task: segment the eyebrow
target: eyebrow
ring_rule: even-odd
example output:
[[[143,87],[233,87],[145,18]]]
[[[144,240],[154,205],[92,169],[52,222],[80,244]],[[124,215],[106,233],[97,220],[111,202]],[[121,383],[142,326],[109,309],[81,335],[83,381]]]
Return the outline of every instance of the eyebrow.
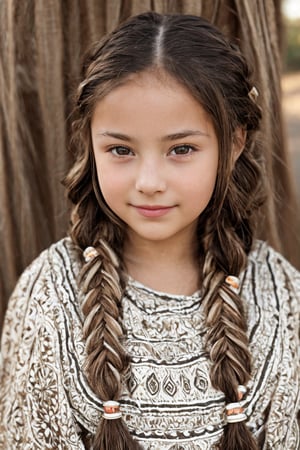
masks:
[[[184,130],[179,132],[170,134],[163,137],[162,141],[176,140],[185,138],[191,136],[205,136],[209,137],[209,134],[204,132],[200,130]],[[106,136],[114,138],[119,140],[128,141],[128,142],[133,140],[130,136],[116,132],[110,131],[106,131],[101,133],[97,133],[97,136]]]

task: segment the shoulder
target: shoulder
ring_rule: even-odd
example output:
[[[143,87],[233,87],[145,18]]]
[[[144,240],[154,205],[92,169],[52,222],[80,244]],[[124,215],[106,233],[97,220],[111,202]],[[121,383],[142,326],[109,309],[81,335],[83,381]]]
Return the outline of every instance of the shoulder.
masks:
[[[57,444],[53,446],[58,449],[59,443],[66,442],[62,433],[54,433],[61,426],[68,435],[74,431],[67,432],[72,419],[73,407],[76,411],[76,416],[81,418],[82,423],[93,424],[92,419],[99,416],[99,403],[82,377],[82,369],[85,358],[85,347],[82,332],[82,320],[77,279],[81,266],[81,251],[72,242],[70,238],[64,238],[43,251],[23,272],[10,299],[6,313],[2,334],[1,345],[0,380],[0,395],[2,402],[0,406],[0,417],[4,410],[7,415],[7,423],[15,430],[15,417],[17,417],[19,429],[29,433],[32,442],[32,436],[38,428],[38,411],[45,411],[54,423],[53,438]],[[42,440],[41,445],[46,449],[46,443]],[[17,411],[22,411],[21,417]]]
[[[287,261],[288,260],[265,242],[261,241],[256,241],[255,245],[248,258],[248,264],[244,273],[244,281],[246,290],[250,296],[254,299],[256,304],[261,307],[280,311],[286,310],[286,313],[292,312],[299,316],[300,304],[300,272]]]
[[[275,286],[279,287],[282,282],[289,280],[294,287],[300,288],[300,272],[281,254],[275,250],[265,242],[256,240],[255,245],[248,258],[248,266],[251,266],[256,269],[257,275],[262,279],[266,277],[271,280],[275,288]]]
[[[249,255],[249,260],[260,266],[266,265],[271,266],[273,270],[283,269],[285,271],[289,272],[293,276],[299,279],[300,272],[289,263],[287,259],[281,254],[265,242],[260,240],[256,240],[252,250]]]
[[[42,282],[48,284],[52,284],[56,282],[57,278],[69,276],[71,280],[77,278],[81,267],[81,251],[72,241],[69,237],[65,237],[52,245],[40,253],[24,271],[18,281],[15,291],[26,288],[27,292],[30,286],[32,288]]]
[[[41,253],[28,267],[25,271],[32,271],[43,265],[49,265],[50,267],[62,270],[73,268],[77,273],[81,266],[81,251],[79,247],[72,241],[70,237],[64,237],[64,238],[53,244],[48,248],[41,252]]]
[[[48,266],[49,276],[51,275],[51,280],[59,286],[67,281],[74,283],[75,279],[77,281],[82,265],[82,250],[72,241],[70,237],[66,237],[51,245],[45,253],[40,255],[41,259],[45,258]]]
[[[81,264],[81,252],[71,240],[68,236],[55,243],[45,250],[24,270],[17,283],[9,301],[6,313],[6,324],[18,320],[22,321],[24,317],[29,317],[37,321],[40,316],[41,321],[45,315],[52,315],[56,306],[60,308],[65,306],[71,303],[77,307],[78,301],[78,276],[80,272]]]
[[[2,334],[2,351],[5,356],[17,351],[22,342],[23,347],[31,350],[37,337],[41,340],[42,334],[53,337],[64,329],[64,323],[68,323],[69,328],[81,326],[81,319],[78,292],[78,275],[80,271],[80,252],[72,242],[70,238],[64,238],[43,251],[25,270],[21,276],[9,300],[4,322]]]
[[[296,422],[295,418],[297,414],[299,390],[299,358],[298,354],[299,344],[300,286],[300,274],[283,256],[263,241],[257,241],[248,259],[248,264],[243,274],[241,294],[245,301],[248,323],[249,346],[252,356],[252,377],[249,383],[250,394],[248,412],[251,417],[251,422],[255,429],[265,428],[265,446],[272,448],[297,448],[292,442],[298,432],[291,429]],[[267,416],[267,423],[262,427]]]

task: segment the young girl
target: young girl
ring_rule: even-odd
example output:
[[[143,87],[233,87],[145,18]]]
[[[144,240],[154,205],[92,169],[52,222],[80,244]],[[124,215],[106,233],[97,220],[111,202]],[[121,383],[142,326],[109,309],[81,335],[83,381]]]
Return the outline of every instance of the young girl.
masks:
[[[94,47],[85,60],[76,103],[72,143],[77,159],[65,182],[73,206],[71,234],[40,255],[23,274],[9,303],[2,342],[0,449],[190,450],[218,449],[227,450],[281,449],[296,450],[300,444],[297,416],[299,405],[299,306],[300,276],[287,261],[264,243],[255,239],[260,207],[263,201],[262,160],[257,133],[261,114],[247,64],[237,48],[226,41],[219,31],[200,17],[147,13],[131,18]]]

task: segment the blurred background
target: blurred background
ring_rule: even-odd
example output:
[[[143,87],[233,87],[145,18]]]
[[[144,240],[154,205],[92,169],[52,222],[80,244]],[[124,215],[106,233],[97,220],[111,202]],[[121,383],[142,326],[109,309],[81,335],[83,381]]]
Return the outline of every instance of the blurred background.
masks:
[[[297,185],[298,202],[300,197],[300,0],[284,0],[282,5],[284,26],[283,71],[282,83],[283,95],[283,116],[287,129],[288,143],[288,147],[291,154],[293,174]]]

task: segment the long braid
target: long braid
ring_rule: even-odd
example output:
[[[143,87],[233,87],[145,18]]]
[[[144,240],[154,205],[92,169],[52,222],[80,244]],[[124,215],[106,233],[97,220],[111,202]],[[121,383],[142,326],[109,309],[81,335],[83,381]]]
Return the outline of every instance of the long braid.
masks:
[[[84,265],[81,277],[81,284],[84,297],[82,304],[82,311],[85,317],[83,329],[83,334],[86,341],[86,351],[87,355],[85,369],[89,383],[95,392],[103,402],[111,400],[119,401],[121,395],[122,387],[122,376],[128,367],[128,357],[121,343],[123,332],[119,319],[122,293],[120,275],[119,260],[103,237],[95,247],[98,255]],[[122,418],[113,420],[107,420],[102,417],[99,423],[93,443],[94,450],[104,450],[108,449],[123,450],[137,450],[141,447],[133,440]]]
[[[119,321],[119,311],[121,295],[121,289],[117,270],[118,264],[116,258],[103,239],[102,239],[97,247],[98,256],[91,262],[85,265],[82,276],[83,278],[82,290],[86,294],[82,306],[82,311],[85,317],[83,329],[84,338],[86,339],[86,350],[87,354],[86,369],[90,383],[98,392],[100,398],[104,400],[118,400],[120,393],[120,377],[127,365],[127,360],[125,352],[119,341],[123,333]],[[99,379],[105,379],[107,384],[99,383]],[[104,373],[108,376],[103,377]]]
[[[255,228],[253,213],[260,205],[263,198],[260,194],[262,186],[257,183],[260,169],[255,159],[252,146],[248,145],[238,161],[230,176],[226,185],[220,185],[219,189],[224,193],[224,199],[215,217],[211,216],[206,221],[206,232],[202,244],[202,250],[206,255],[203,267],[203,305],[205,313],[206,337],[206,344],[211,363],[210,375],[213,386],[225,394],[226,403],[238,402],[239,398],[238,386],[247,384],[251,376],[251,357],[248,345],[247,324],[243,301],[236,291],[225,282],[226,276],[231,275],[239,275],[246,265],[247,261],[247,255],[252,247],[253,235]],[[224,434],[219,444],[221,450],[235,449],[240,450],[257,450],[258,446],[252,434],[244,422],[228,423],[224,428]]]
[[[215,388],[224,392],[227,403],[239,401],[238,385],[244,385],[249,381],[251,373],[251,358],[248,346],[247,330],[242,299],[224,282],[225,274],[214,267],[212,255],[210,253],[206,259],[203,272],[204,276],[203,286],[205,290],[203,305],[206,317],[207,337],[206,344],[209,352],[211,363],[210,377],[212,384]],[[250,450],[259,449],[250,431],[244,422],[226,424],[224,428],[224,434],[219,445],[221,450],[235,449],[242,450]]]

